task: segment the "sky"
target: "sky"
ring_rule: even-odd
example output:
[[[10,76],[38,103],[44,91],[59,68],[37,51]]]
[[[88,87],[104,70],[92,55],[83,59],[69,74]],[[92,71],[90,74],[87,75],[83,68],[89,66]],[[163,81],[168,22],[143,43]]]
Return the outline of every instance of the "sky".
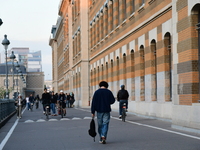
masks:
[[[58,8],[61,0],[0,0],[0,17],[4,23],[0,27],[0,43],[4,38],[5,33],[10,43],[8,50],[14,47],[28,47],[30,51],[37,51],[41,50],[42,54],[42,69],[45,75],[45,80],[52,80],[52,57],[51,48],[49,45],[49,40],[50,38],[52,25],[56,24],[58,16]],[[5,52],[3,45],[1,43],[0,48],[0,53]]]

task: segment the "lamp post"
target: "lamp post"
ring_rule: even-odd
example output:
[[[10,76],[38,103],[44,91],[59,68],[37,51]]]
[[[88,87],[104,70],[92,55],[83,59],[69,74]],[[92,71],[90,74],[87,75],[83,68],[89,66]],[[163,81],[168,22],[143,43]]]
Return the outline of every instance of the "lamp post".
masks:
[[[8,72],[7,59],[7,52],[8,46],[10,43],[8,39],[7,40],[7,35],[4,35],[4,40],[2,42],[3,47],[4,45],[6,59],[6,99],[10,98],[8,96]]]
[[[23,76],[22,72],[19,68],[18,72],[21,78],[22,75]],[[18,92],[18,87],[17,90]],[[17,83],[19,84],[19,82]],[[21,86],[19,86],[19,87],[20,87]],[[19,90],[20,92],[20,89]]]
[[[19,84],[18,80],[18,76],[20,65],[18,64],[18,60],[15,65],[17,72],[17,83],[16,81],[17,89],[17,97],[18,95],[18,82]]]
[[[0,27],[3,23],[1,17],[0,19]]]
[[[12,75],[13,79],[13,90],[14,90],[14,59],[17,57],[14,55],[14,51],[13,50],[11,56],[10,54],[10,59],[12,59],[13,60],[12,63],[13,69],[12,73],[13,73]]]

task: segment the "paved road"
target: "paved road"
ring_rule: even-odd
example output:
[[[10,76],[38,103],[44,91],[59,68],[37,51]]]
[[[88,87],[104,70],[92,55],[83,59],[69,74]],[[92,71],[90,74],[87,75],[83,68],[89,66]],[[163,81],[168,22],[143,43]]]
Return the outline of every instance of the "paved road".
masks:
[[[111,114],[112,116],[109,129],[107,144],[101,144],[98,142],[99,138],[97,135],[95,143],[93,140],[88,134],[89,124],[91,119],[91,115],[88,109],[81,109],[69,108],[67,111],[67,116],[62,119],[60,116],[51,116],[49,120],[46,120],[42,112],[41,106],[40,108],[31,112],[27,110],[24,111],[22,119],[16,119],[16,116],[12,117],[9,121],[4,127],[0,129],[0,140],[1,142],[0,149],[7,150],[100,150],[104,149],[109,150],[175,150],[200,150],[200,135],[179,131],[171,128],[171,123],[163,121],[141,117],[136,116],[130,113],[129,113],[127,118],[128,122],[123,122],[117,118],[118,113],[113,111]]]

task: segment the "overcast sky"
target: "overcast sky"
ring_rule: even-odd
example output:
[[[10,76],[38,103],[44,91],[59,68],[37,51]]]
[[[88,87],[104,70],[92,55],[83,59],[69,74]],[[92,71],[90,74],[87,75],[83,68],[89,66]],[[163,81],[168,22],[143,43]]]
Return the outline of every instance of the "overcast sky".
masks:
[[[49,43],[49,39],[51,34],[51,29],[52,25],[55,25],[58,17],[58,7],[60,3],[60,0],[0,0],[0,17],[4,23],[0,27],[0,43],[4,38],[4,34],[7,34],[7,37],[10,42],[9,49],[16,47],[29,47],[30,51],[35,51],[42,50],[42,70],[44,71],[46,80],[52,79],[52,63],[51,48],[48,43]],[[4,52],[4,48],[3,45],[0,45],[0,53]]]

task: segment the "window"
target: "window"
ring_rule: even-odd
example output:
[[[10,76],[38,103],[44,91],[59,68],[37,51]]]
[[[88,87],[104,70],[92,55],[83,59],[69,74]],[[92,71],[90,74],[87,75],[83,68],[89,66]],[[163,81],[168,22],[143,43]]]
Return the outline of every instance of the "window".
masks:
[[[6,86],[6,79],[4,79],[4,86]],[[9,79],[8,81],[8,87],[9,85]]]

